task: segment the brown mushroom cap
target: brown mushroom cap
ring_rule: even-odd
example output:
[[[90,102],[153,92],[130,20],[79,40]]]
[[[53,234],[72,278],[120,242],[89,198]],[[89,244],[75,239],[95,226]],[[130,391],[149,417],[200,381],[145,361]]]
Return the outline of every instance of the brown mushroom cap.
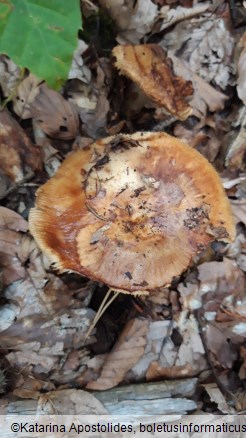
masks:
[[[111,52],[116,59],[115,66],[119,69],[120,73],[126,76],[139,86],[140,89],[160,107],[165,107],[171,114],[176,116],[179,120],[185,120],[192,113],[192,109],[184,98],[193,94],[193,89],[192,82],[184,80],[183,78],[175,75],[172,68],[172,60],[166,58],[164,51],[158,44],[146,44],[142,45],[118,45]]]
[[[178,140],[164,133],[139,132],[132,135],[121,135],[97,141],[84,150],[77,151],[65,159],[55,176],[37,191],[36,207],[30,211],[30,229],[39,246],[60,271],[74,271],[94,279],[105,283],[115,289],[131,292],[136,291],[146,291],[170,284],[174,276],[180,275],[188,266],[194,256],[213,240],[232,241],[236,235],[229,202],[216,172],[206,159],[196,151]]]

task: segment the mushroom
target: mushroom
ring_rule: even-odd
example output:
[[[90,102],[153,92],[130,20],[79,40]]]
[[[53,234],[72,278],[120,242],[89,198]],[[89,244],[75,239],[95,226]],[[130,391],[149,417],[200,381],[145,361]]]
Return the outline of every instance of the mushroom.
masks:
[[[159,107],[164,107],[173,115],[182,120],[187,119],[192,112],[192,109],[185,99],[193,93],[193,89],[192,82],[184,80],[183,78],[175,75],[172,66],[172,60],[166,57],[164,50],[157,44],[145,44],[141,45],[118,45],[112,51],[112,55],[116,58],[115,65],[118,70],[119,68],[120,73],[126,76],[130,79]]]
[[[138,132],[132,135],[122,134],[99,140],[87,147],[72,154],[66,158],[55,175],[38,190],[35,208],[31,209],[29,220],[30,230],[42,251],[46,254],[55,268],[62,272],[75,272],[106,284],[114,291],[137,294],[148,293],[152,290],[171,283],[172,279],[186,270],[195,255],[202,251],[209,243],[215,240],[230,242],[235,238],[235,230],[230,205],[222,186],[218,175],[212,166],[200,153],[171,136],[164,133]]]

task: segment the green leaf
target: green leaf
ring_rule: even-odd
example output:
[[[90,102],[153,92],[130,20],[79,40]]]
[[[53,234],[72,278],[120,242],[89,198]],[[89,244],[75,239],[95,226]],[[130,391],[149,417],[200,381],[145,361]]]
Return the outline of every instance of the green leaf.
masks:
[[[82,25],[79,0],[0,0],[0,53],[6,53],[18,66],[27,68],[34,74],[40,78],[46,80],[49,86],[53,88],[58,88],[67,79],[72,59],[73,53],[77,45],[78,40],[77,36],[78,30]]]

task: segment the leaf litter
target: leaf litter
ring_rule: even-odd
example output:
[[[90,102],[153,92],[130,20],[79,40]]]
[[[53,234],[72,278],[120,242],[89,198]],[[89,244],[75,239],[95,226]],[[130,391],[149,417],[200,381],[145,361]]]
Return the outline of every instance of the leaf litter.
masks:
[[[0,59],[0,81],[7,108],[1,112],[0,189],[2,204],[0,211],[0,271],[1,275],[0,340],[1,347],[0,366],[7,369],[7,386],[1,405],[11,400],[8,409],[14,411],[26,409],[44,413],[57,411],[74,413],[77,405],[85,412],[105,413],[105,407],[88,390],[112,391],[117,386],[164,380],[199,378],[197,385],[209,394],[210,401],[199,400],[200,411],[229,412],[228,406],[233,400],[235,410],[243,406],[241,394],[245,387],[246,365],[245,343],[246,323],[245,274],[246,270],[245,107],[245,32],[233,24],[227,2],[222,1],[216,8],[212,2],[175,2],[145,0],[129,1],[99,0],[96,5],[93,1],[82,1],[82,8],[85,12],[85,25],[100,11],[98,30],[88,38],[82,31],[66,85],[59,93],[49,89],[47,85],[31,74],[22,75],[15,64],[3,54]],[[73,274],[60,276],[49,265],[28,232],[27,214],[34,203],[35,190],[52,176],[66,156],[72,151],[85,148],[95,139],[122,131],[131,133],[140,129],[151,131],[165,130],[186,142],[205,156],[219,172],[230,200],[237,228],[237,238],[232,244],[215,243],[193,260],[188,270],[167,287],[141,298],[124,295],[108,309],[90,338],[85,342],[85,335],[105,293],[105,287]],[[140,89],[133,86],[132,77],[120,76],[115,67],[112,49],[118,45],[125,45],[134,51],[136,47],[160,47],[156,52],[157,62],[165,61],[175,76],[185,83],[191,80],[193,92],[182,96],[174,89],[172,99],[182,100],[192,110],[184,121],[175,110],[170,116],[168,96],[159,109]],[[113,24],[109,42],[104,40],[103,29]]]

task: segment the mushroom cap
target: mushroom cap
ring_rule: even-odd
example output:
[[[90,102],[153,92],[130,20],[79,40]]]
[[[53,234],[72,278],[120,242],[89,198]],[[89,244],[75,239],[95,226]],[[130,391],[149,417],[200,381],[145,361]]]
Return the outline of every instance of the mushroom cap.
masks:
[[[232,241],[236,235],[230,205],[222,186],[218,175],[212,166],[200,153],[165,133],[139,132],[132,135],[120,135],[99,140],[87,147],[72,154],[65,159],[55,176],[37,190],[36,208],[31,209],[29,221],[30,230],[40,247],[59,271],[73,271],[105,283],[116,290],[128,292],[147,291],[169,284],[175,276],[180,275],[188,266],[194,256],[205,248],[208,243],[214,240]]]
[[[119,69],[120,73],[126,76],[139,86],[139,88],[159,106],[164,107],[173,115],[181,120],[185,120],[192,113],[192,109],[184,98],[193,94],[193,89],[192,82],[184,80],[183,78],[175,75],[172,68],[172,63],[171,59],[166,58],[164,51],[158,44],[145,44],[141,45],[118,45],[111,52],[116,59],[115,66]]]

